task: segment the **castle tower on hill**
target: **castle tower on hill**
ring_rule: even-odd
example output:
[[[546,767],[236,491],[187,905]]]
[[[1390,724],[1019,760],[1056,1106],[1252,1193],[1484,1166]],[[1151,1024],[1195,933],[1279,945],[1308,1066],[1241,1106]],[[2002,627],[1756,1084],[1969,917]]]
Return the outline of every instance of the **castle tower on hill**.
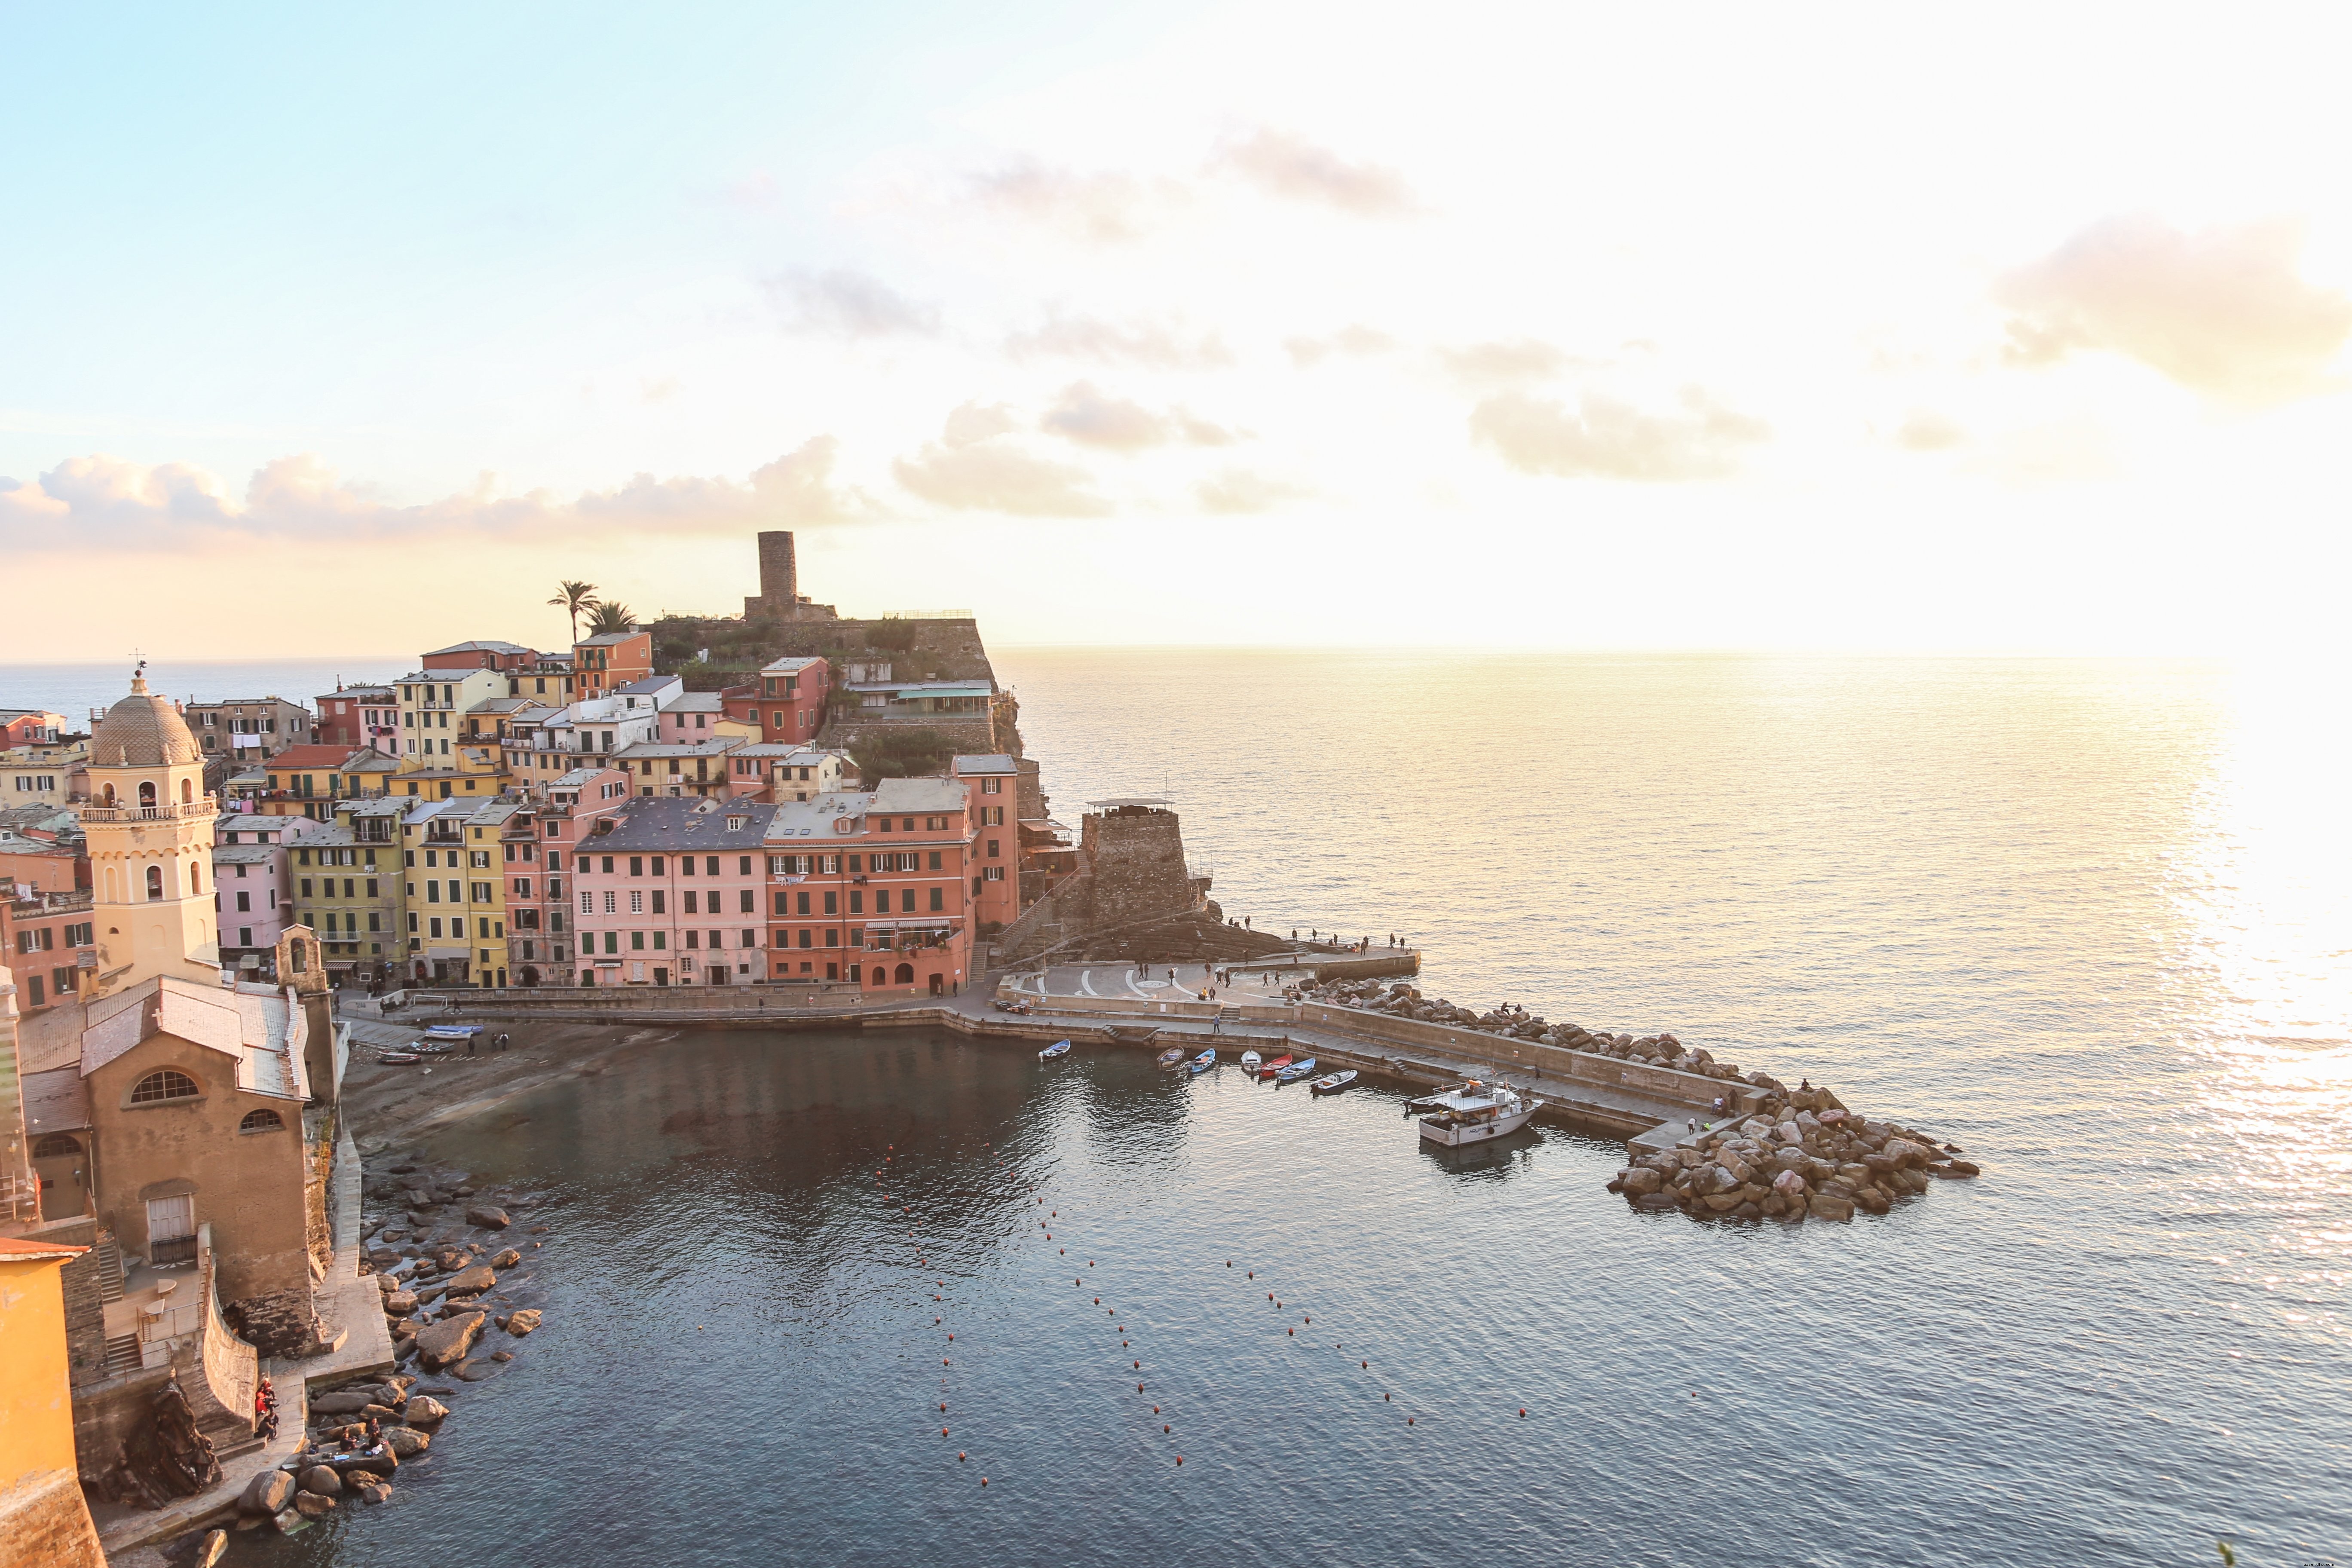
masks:
[[[142,666],[127,696],[110,708],[91,734],[89,770],[90,798],[78,808],[90,860],[98,960],[93,995],[110,994],[153,975],[165,974],[205,984],[219,984],[218,942],[209,872],[217,801],[205,790],[203,753],[171,700],[148,691]]]
[[[837,618],[835,606],[815,605],[798,593],[794,535],[789,531],[761,531],[757,536],[761,594],[744,598],[745,620],[829,620]]]

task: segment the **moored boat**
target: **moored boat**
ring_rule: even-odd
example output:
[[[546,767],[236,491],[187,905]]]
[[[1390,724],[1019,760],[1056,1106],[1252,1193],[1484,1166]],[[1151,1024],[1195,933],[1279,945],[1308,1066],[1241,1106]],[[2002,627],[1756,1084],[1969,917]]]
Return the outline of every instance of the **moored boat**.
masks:
[[[1171,1069],[1184,1063],[1186,1053],[1180,1047],[1172,1047],[1158,1055],[1157,1065],[1163,1069]]]
[[[1262,1079],[1276,1077],[1279,1072],[1292,1064],[1294,1058],[1288,1053],[1285,1053],[1265,1062],[1256,1069],[1256,1076]]]
[[[1344,1069],[1315,1080],[1310,1086],[1310,1092],[1316,1095],[1337,1094],[1349,1088],[1358,1080],[1360,1075],[1357,1069]]]
[[[1420,1119],[1420,1137],[1448,1147],[1460,1147],[1498,1139],[1525,1126],[1543,1102],[1504,1085],[1487,1086],[1475,1080],[1438,1099],[1434,1113]]]
[[[463,1041],[484,1033],[484,1026],[478,1025],[460,1025],[438,1024],[428,1026],[425,1032],[426,1037],[431,1039]]]
[[[1255,1077],[1263,1064],[1261,1054],[1255,1050],[1244,1050],[1238,1060],[1245,1074]]]
[[[1187,1065],[1189,1071],[1195,1075],[1210,1070],[1217,1065],[1217,1055],[1214,1048],[1209,1048],[1192,1059]]]
[[[1307,1057],[1281,1068],[1276,1076],[1278,1084],[1291,1083],[1309,1077],[1318,1069],[1316,1058]]]
[[[1427,1113],[1440,1109],[1450,1097],[1479,1087],[1473,1081],[1453,1088],[1410,1099],[1405,1101],[1405,1110],[1412,1113]]]
[[[1071,1048],[1071,1042],[1066,1038],[1041,1050],[1038,1055],[1041,1061],[1057,1058],[1068,1053]]]

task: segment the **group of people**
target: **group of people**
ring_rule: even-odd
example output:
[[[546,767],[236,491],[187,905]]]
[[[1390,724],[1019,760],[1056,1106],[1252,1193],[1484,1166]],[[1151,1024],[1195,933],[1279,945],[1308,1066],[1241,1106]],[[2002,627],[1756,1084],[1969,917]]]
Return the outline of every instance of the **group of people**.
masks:
[[[278,1426],[278,1401],[271,1380],[265,1376],[259,1379],[256,1393],[254,1415],[256,1429],[265,1441],[274,1438]]]
[[[488,1051],[504,1051],[510,1048],[510,1035],[501,1032],[490,1037],[487,1043]],[[469,1036],[467,1040],[467,1054],[470,1056],[476,1054],[477,1042],[480,1037]]]

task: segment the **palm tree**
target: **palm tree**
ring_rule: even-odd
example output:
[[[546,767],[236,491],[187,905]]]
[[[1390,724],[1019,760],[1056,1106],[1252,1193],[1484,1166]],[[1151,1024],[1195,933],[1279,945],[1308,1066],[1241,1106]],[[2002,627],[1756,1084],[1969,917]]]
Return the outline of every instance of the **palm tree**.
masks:
[[[586,582],[563,580],[559,582],[559,595],[548,601],[549,605],[565,609],[571,620],[572,638],[575,644],[578,640],[578,618],[583,611],[595,609],[599,602],[596,598],[596,585]]]
[[[633,630],[636,617],[626,605],[617,602],[597,600],[589,605],[592,611],[590,628],[593,635]]]

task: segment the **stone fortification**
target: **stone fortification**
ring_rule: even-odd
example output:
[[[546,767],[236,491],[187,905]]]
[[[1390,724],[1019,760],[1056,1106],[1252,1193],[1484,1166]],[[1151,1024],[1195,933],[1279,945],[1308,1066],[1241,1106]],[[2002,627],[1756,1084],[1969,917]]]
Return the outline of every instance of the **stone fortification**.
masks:
[[[1156,805],[1118,805],[1082,817],[1077,868],[999,938],[995,957],[999,963],[1032,961],[1050,954],[1153,961],[1250,958],[1286,946],[1271,936],[1226,926],[1209,895],[1210,878],[1192,875],[1187,864],[1178,814]]]

